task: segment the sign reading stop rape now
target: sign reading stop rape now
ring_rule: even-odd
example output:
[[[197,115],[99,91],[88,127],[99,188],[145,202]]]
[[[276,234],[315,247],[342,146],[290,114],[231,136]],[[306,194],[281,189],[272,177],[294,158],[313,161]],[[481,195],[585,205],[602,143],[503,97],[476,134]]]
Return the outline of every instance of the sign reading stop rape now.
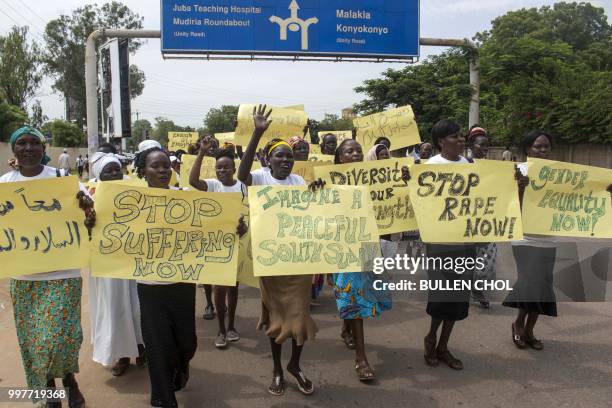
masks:
[[[161,0],[161,43],[162,53],[174,54],[195,53],[235,55],[244,54],[254,58],[260,55],[299,55],[321,57],[335,57],[411,59],[419,55],[419,0],[384,0],[370,1],[338,0],[325,2],[317,0],[226,0],[212,2],[208,0]]]

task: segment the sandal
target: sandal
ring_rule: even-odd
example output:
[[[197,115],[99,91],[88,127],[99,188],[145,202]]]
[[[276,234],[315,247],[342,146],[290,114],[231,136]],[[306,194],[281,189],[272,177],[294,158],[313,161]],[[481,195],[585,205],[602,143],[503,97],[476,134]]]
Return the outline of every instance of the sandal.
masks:
[[[425,349],[424,358],[427,365],[434,367],[438,365],[439,361],[435,351],[436,343],[435,339],[432,343],[429,339],[427,335],[424,339],[424,347]]]
[[[544,347],[542,342],[536,338],[532,336],[530,337],[525,336],[524,342],[528,345],[535,350],[539,350],[537,351],[543,350]]]
[[[114,366],[112,367],[111,372],[113,376],[120,376],[124,374],[128,368],[130,364],[130,358],[120,358]]]
[[[345,331],[341,333],[341,338],[343,339],[344,343],[349,350],[354,350],[356,346],[355,343],[354,339],[350,332]]]
[[[281,396],[284,394],[285,388],[285,383],[282,375],[274,375],[273,378],[272,383],[268,388],[268,392],[273,395],[277,396]]]
[[[359,380],[363,382],[371,381],[376,379],[376,375],[374,371],[369,365],[366,361],[365,363],[364,361],[365,365],[362,363],[356,363],[355,366]]]
[[[525,340],[523,336],[519,335],[514,322],[512,324],[512,331],[513,341],[517,348],[522,349],[526,348],[526,344]]]
[[[298,389],[305,395],[311,395],[314,391],[314,387],[311,381],[307,379],[301,369],[298,369],[297,373],[292,372],[292,371],[288,366],[287,368],[288,372],[293,375],[296,379],[298,384]]]
[[[446,351],[436,353],[437,355],[438,360],[446,364],[451,368],[455,370],[461,370],[463,369],[463,365],[462,361],[456,358],[451,354],[449,350],[444,350]]]

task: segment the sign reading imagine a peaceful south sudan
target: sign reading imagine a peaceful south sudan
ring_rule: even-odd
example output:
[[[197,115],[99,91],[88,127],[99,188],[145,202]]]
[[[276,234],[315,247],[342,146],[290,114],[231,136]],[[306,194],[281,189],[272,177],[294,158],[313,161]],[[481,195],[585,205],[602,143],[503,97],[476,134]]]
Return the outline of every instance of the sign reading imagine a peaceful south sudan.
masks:
[[[161,52],[170,54],[193,53],[266,55],[295,55],[322,56],[409,58],[419,56],[419,0],[389,0],[367,1],[341,0],[322,2],[318,0],[269,0],[265,1],[235,0],[212,2],[205,0],[162,0],[161,5]]]

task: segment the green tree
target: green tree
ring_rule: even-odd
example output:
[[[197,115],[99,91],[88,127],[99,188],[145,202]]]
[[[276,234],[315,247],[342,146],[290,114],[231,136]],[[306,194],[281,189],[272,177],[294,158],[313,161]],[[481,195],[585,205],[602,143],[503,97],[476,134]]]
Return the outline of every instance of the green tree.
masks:
[[[30,119],[30,124],[36,128],[40,129],[44,123],[48,120],[47,116],[43,114],[42,106],[38,99],[32,106],[31,110],[32,112]]]
[[[51,132],[54,146],[69,147],[76,147],[84,145],[86,140],[85,135],[80,128],[76,125],[63,120],[55,120],[49,123],[49,128]]]
[[[163,117],[156,117],[154,125],[151,138],[160,142],[163,146],[167,146],[168,140],[168,132],[173,131],[196,131],[190,127],[185,127],[176,125],[173,121]]]
[[[213,108],[209,110],[204,119],[204,133],[212,134],[230,132],[234,131],[238,113],[239,106],[235,105],[223,105],[219,108]]]
[[[4,98],[3,94],[0,91],[0,141],[5,142],[9,140],[11,133],[27,122],[27,113],[17,106],[8,104]]]
[[[131,132],[132,136],[128,139],[127,144],[128,150],[136,150],[139,143],[145,139],[145,136],[151,136],[153,128],[149,120],[144,119],[140,119],[132,123],[132,127]]]
[[[493,20],[491,30],[476,34],[475,39],[479,47],[481,67],[481,123],[499,144],[517,144],[526,131],[536,128],[546,128],[560,141],[566,143],[591,142],[612,143],[612,30],[603,9],[587,3],[560,3],[553,6],[512,11]],[[367,98],[355,106],[360,113],[369,113],[383,110],[394,105],[412,104],[422,135],[426,137],[434,123],[441,118],[453,117],[466,127],[470,92],[468,73],[469,56],[461,51],[453,50],[431,58],[416,66],[409,66],[401,70],[388,70],[379,78],[365,81],[356,91],[364,93]]]
[[[78,126],[82,127],[86,114],[85,75],[84,63],[85,59],[85,46],[88,36],[96,29],[101,27],[108,28],[138,29],[142,28],[143,18],[119,2],[113,1],[99,7],[94,4],[86,5],[73,11],[71,15],[62,15],[58,18],[50,21],[45,28],[46,51],[43,57],[46,72],[54,78],[54,89],[75,101],[76,121]],[[144,74],[135,76],[130,83],[133,90],[132,97],[140,94],[144,86]],[[135,52],[142,43],[138,41],[130,41],[130,51]],[[134,68],[130,67],[131,74],[136,72]],[[133,82],[140,78],[139,84]],[[96,46],[100,46],[100,40]]]
[[[39,68],[39,58],[40,50],[37,44],[33,41],[29,45],[28,38],[28,27],[18,27],[14,26],[6,36],[0,36],[0,89],[3,93],[7,103],[25,109],[29,99],[34,95],[39,86],[42,79],[41,71]]]

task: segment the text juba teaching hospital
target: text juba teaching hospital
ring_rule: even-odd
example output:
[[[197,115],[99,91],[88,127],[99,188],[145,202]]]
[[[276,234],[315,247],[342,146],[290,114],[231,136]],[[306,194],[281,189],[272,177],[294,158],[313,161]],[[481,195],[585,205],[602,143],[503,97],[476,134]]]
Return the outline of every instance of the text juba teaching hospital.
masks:
[[[449,271],[453,271],[458,274],[462,274],[467,271],[476,270],[481,270],[485,267],[486,259],[481,257],[474,258],[470,257],[462,257],[456,258],[444,257],[429,257],[425,256],[417,257],[411,257],[406,254],[402,255],[398,254],[394,257],[378,257],[373,259],[373,273],[380,274],[387,270],[393,269],[410,272],[412,275],[419,269],[432,269]]]

